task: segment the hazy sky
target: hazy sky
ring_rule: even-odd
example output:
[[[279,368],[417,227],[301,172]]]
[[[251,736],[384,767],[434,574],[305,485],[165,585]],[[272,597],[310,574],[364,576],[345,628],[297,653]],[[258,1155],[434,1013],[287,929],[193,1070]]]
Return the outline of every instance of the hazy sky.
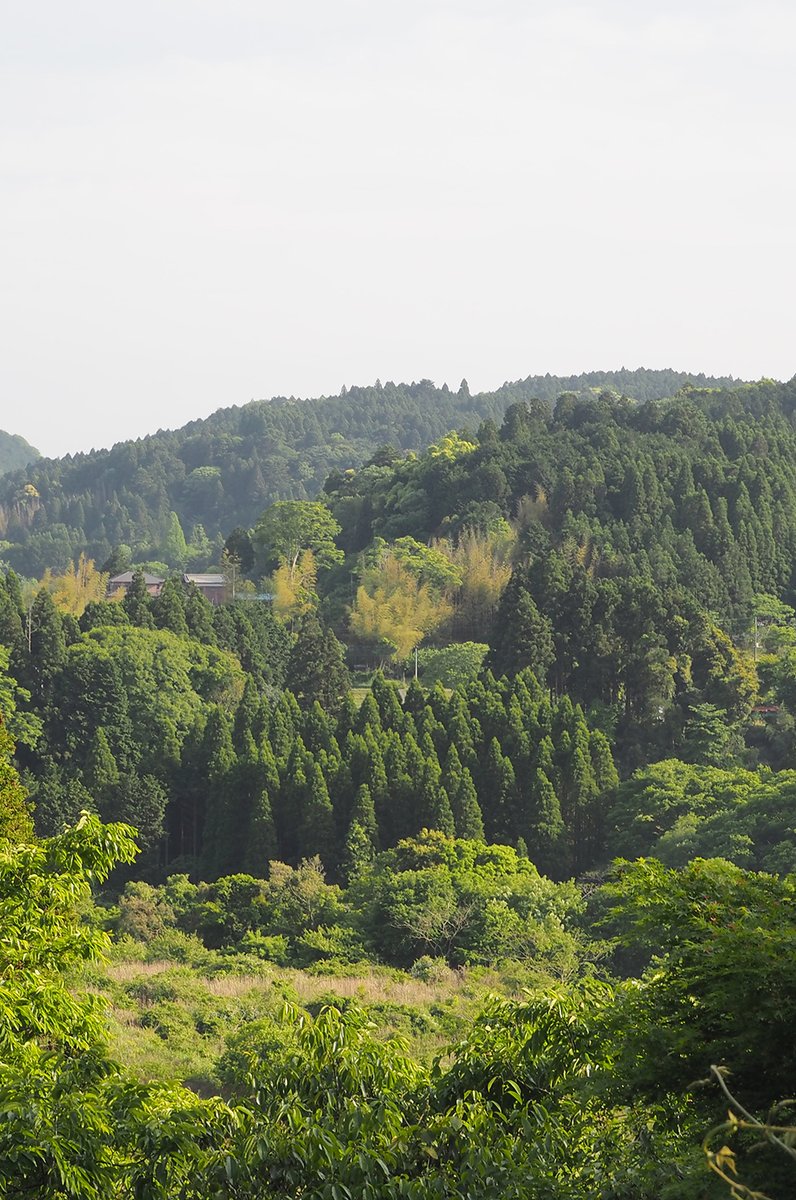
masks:
[[[796,6],[788,2],[484,0],[0,0],[0,425],[53,454],[101,446],[265,396],[335,394],[343,384],[426,378],[482,388],[535,373],[646,366],[786,379],[796,373],[793,309],[796,191],[794,50]]]

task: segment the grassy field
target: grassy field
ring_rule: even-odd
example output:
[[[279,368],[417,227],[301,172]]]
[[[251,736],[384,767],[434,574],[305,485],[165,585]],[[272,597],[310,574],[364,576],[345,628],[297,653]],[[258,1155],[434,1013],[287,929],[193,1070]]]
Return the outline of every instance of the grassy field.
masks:
[[[464,1034],[474,1014],[490,994],[519,995],[524,980],[480,968],[455,972],[430,959],[424,978],[386,968],[360,966],[335,975],[315,973],[252,962],[250,956],[210,956],[207,962],[191,963],[167,957],[126,956],[130,944],[118,946],[110,963],[85,970],[75,984],[102,995],[108,1003],[109,1035],[114,1056],[143,1081],[182,1081],[204,1095],[229,1092],[228,1081],[240,1073],[241,1056],[257,1056],[258,1037],[263,1046],[281,1045],[290,1026],[290,1008],[314,1014],[327,1004],[344,1007],[353,1003],[366,1010],[379,1036],[405,1038],[416,1055],[431,1059]]]

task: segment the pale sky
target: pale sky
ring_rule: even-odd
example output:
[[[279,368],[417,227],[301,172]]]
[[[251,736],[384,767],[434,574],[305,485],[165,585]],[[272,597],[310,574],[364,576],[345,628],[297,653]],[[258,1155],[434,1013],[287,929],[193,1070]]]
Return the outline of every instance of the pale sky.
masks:
[[[342,385],[427,378],[480,390],[532,374],[642,366],[789,379],[796,371],[792,289],[796,256],[796,6],[783,0],[604,0],[165,0],[0,0],[0,425],[53,454],[111,444],[259,397],[337,393]]]

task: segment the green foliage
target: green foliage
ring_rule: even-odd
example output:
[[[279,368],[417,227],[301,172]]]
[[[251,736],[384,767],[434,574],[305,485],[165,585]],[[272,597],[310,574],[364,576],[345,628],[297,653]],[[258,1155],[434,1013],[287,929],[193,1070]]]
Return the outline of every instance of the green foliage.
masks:
[[[76,679],[98,671],[102,663],[112,663],[123,681],[128,713],[140,745],[149,749],[141,754],[144,761],[157,761],[153,752],[161,754],[164,746],[181,744],[205,704],[215,702],[232,706],[240,697],[243,687],[243,674],[240,665],[230,653],[200,644],[165,630],[152,630],[128,626],[100,626],[83,635],[68,651],[59,681],[65,695],[76,695]],[[69,746],[71,730],[76,728],[77,713],[65,704],[63,712],[65,720],[64,739]],[[84,704],[101,704],[103,696],[85,697]]]
[[[620,862],[616,879],[605,892],[612,905],[609,914],[623,945],[652,950],[655,957],[641,988],[626,988],[615,1018],[627,1037],[622,1067],[634,1085],[659,1092],[684,1087],[706,1071],[710,1061],[726,1067],[753,1107],[790,1097],[795,1066],[789,1028],[793,1021],[796,992],[796,894],[793,876],[785,880],[744,871],[722,860],[696,860],[680,871],[668,869],[654,859],[643,859],[633,863]],[[644,1059],[634,1061],[634,1052],[642,1044]]]
[[[0,718],[9,734],[17,741],[32,749],[36,746],[42,731],[42,721],[37,715],[26,710],[31,698],[30,692],[18,684],[16,679],[8,672],[10,660],[10,651],[0,644]]]
[[[334,714],[338,712],[350,687],[350,677],[344,661],[343,649],[331,629],[323,629],[315,614],[309,614],[303,619],[296,632],[296,639],[288,661],[287,674],[291,689],[302,707],[307,707],[318,701],[326,711]]]
[[[496,615],[492,647],[486,662],[487,667],[498,675],[512,673],[525,668],[530,668],[540,680],[544,681],[555,657],[551,620],[540,613],[529,591],[523,585],[519,576],[513,576],[501,599]]]
[[[563,389],[589,396],[591,387],[611,387],[642,400],[673,394],[686,382],[732,385],[732,380],[711,380],[675,372],[621,371],[573,377],[536,376],[478,396],[436,387],[430,382],[353,388],[335,397],[300,401],[278,398],[220,411],[185,428],[58,460],[42,459],[5,477],[0,495],[0,518],[11,546],[7,553],[15,568],[38,578],[47,566],[60,571],[83,549],[98,562],[108,560],[115,545],[135,544],[133,559],[159,559],[164,527],[174,511],[184,531],[202,523],[211,541],[235,527],[251,527],[265,506],[283,499],[312,500],[331,471],[345,481],[347,470],[367,460],[386,438],[401,450],[419,450],[457,427],[476,429],[483,419],[500,420],[508,405],[537,396],[550,408]],[[389,473],[388,462],[401,455],[393,452],[367,468],[372,474]],[[353,518],[362,508],[355,496],[350,506]],[[442,456],[440,468],[457,467]]]
[[[793,807],[796,794],[796,772],[790,771],[774,772],[694,766],[668,759],[636,772],[631,779],[621,785],[607,818],[609,852],[625,857],[653,855],[669,866],[685,867],[691,859],[721,857],[743,867],[785,874],[796,871],[796,836],[793,829]]]
[[[335,538],[341,528],[328,509],[320,502],[298,501],[279,501],[266,509],[256,524],[253,533],[253,542],[264,563],[273,562],[286,565],[291,573],[296,569],[302,551],[311,550],[320,567],[328,567],[342,560],[343,554],[335,547]]]
[[[675,1095],[710,1052],[723,1060],[753,1104],[786,1091],[793,1074],[791,1043],[795,915],[793,886],[714,862],[671,873],[650,860],[623,866],[606,896],[625,942],[652,946],[660,953],[642,984],[613,986],[590,979],[566,987],[551,983],[550,967],[563,964],[564,923],[577,915],[581,902],[572,886],[551,885],[510,849],[428,835],[386,853],[360,887],[363,898],[403,880],[411,889],[394,892],[395,918],[413,888],[419,901],[469,898],[475,924],[484,938],[496,903],[505,906],[495,927],[505,938],[511,911],[552,942],[537,989],[520,1002],[493,1000],[469,1030],[431,1067],[412,1058],[404,1041],[384,1037],[360,1006],[321,1007],[315,1018],[292,1007],[277,1012],[280,990],[210,989],[184,967],[123,976],[117,994],[141,1005],[141,1032],[180,1052],[238,1021],[217,1071],[240,1108],[200,1099],[176,1087],[135,1084],[107,1059],[101,1005],[66,986],[62,971],[103,949],[104,937],[77,916],[92,878],[103,879],[115,860],[133,854],[127,832],[86,818],[60,838],[0,854],[0,898],[8,963],[0,973],[0,1107],[0,1194],[96,1200],[106,1196],[256,1198],[277,1188],[285,1195],[429,1198],[440,1195],[588,1200],[600,1194],[659,1200],[710,1195],[698,1141],[725,1097]],[[175,876],[164,893],[128,884],[125,917],[151,938],[155,928],[213,913],[229,922],[224,937],[255,946],[255,926],[264,916],[304,932],[295,945],[306,961],[342,960],[356,945],[351,925],[339,924],[340,898],[311,863],[296,871],[274,863],[268,882],[234,876],[209,886]],[[417,978],[442,969],[426,956],[417,963]],[[166,942],[163,934],[151,940],[152,953],[162,955]],[[740,1145],[738,1164],[756,1170]]]
[[[12,842],[32,840],[33,824],[26,792],[11,761],[14,749],[14,742],[0,719],[0,837]]]
[[[419,839],[405,841],[378,857],[373,871],[352,887],[353,896],[367,896],[368,930],[375,947],[387,960],[404,966],[425,955],[445,958],[452,963],[475,962],[485,963],[514,958],[530,958],[553,973],[572,970],[577,957],[574,939],[566,927],[580,911],[580,898],[572,884],[555,884],[540,876],[533,864],[509,847],[448,838],[438,832],[425,832]]]
[[[479,674],[488,648],[485,643],[463,642],[439,648],[423,648],[419,651],[418,662],[424,685],[430,689],[438,682],[449,688],[463,687],[475,680]]]

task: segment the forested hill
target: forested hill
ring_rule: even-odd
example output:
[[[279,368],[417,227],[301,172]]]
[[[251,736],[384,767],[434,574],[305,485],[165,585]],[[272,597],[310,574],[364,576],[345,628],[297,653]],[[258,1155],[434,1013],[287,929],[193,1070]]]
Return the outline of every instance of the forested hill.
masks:
[[[40,457],[39,451],[29,444],[23,437],[0,430],[0,475],[7,472],[23,468]]]
[[[456,392],[427,381],[351,388],[337,396],[302,401],[280,398],[220,410],[207,419],[102,450],[56,459],[40,459],[29,468],[16,470],[0,482],[0,556],[22,574],[40,576],[47,567],[59,572],[83,550],[102,563],[119,544],[129,546],[134,560],[165,560],[174,566],[166,546],[173,536],[175,512],[189,545],[187,563],[200,570],[218,553],[219,538],[235,526],[251,526],[264,508],[275,500],[314,498],[331,470],[359,466],[386,442],[401,450],[420,450],[452,428],[476,428],[484,418],[500,421],[509,404],[536,398],[551,406],[563,391],[586,397],[607,389],[643,402],[674,395],[687,383],[700,387],[729,387],[735,382],[677,371],[620,370],[567,377],[535,376],[471,396],[465,382]]]

